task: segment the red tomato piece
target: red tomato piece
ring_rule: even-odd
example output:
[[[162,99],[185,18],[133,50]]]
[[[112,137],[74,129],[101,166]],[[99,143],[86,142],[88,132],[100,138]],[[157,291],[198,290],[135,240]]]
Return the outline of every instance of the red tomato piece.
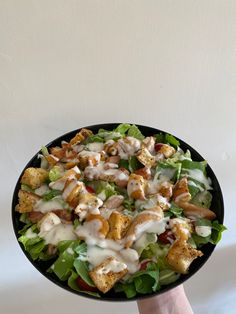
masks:
[[[138,270],[146,270],[148,263],[152,260],[147,259],[149,260],[143,260],[140,265],[140,269]]]
[[[92,187],[88,186],[86,186],[86,190],[90,193],[95,193],[95,191]]]
[[[173,241],[175,240],[175,236],[174,235],[170,230],[166,230],[166,231],[158,236],[158,240],[162,242],[163,244],[167,244],[172,243],[172,239]]]
[[[163,145],[163,143],[158,143],[156,144],[155,145],[155,151],[158,152],[161,148]]]
[[[97,288],[95,287],[93,287],[89,285],[80,277],[79,276],[76,280],[76,282],[79,288],[84,291],[96,292],[97,290]]]

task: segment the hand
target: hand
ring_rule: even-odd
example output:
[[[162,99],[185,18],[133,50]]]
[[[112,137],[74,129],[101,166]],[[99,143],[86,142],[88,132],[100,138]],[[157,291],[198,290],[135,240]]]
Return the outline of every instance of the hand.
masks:
[[[193,314],[193,311],[184,291],[183,285],[181,285],[177,287],[158,296],[144,299],[136,302],[138,306],[139,312],[141,314]]]

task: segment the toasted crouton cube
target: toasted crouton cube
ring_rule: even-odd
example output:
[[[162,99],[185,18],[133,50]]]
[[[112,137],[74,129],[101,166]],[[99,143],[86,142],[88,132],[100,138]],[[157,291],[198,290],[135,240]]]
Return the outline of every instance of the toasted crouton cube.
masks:
[[[123,277],[124,277],[127,272],[128,272],[127,265],[122,262],[118,261],[115,257],[109,257],[106,259],[99,265],[89,272],[89,274],[94,283],[99,290],[104,293],[108,292],[115,284],[115,283]]]
[[[39,187],[45,182],[48,177],[48,173],[45,169],[39,168],[30,167],[25,170],[23,175],[21,179],[21,183],[25,184],[29,186],[33,189],[35,189]]]
[[[34,206],[36,203],[40,198],[41,197],[37,195],[27,191],[21,190],[20,189],[18,194],[19,200],[19,204],[16,206],[16,210],[21,213],[30,212],[32,211]]]
[[[116,211],[114,211],[109,218],[108,222],[110,227],[110,230],[107,236],[107,238],[115,240],[119,240],[123,238],[126,233],[128,229],[132,219],[131,218]]]
[[[92,131],[84,128],[85,129],[81,129],[75,136],[75,137],[70,140],[70,144],[73,145],[79,144],[80,143],[88,137],[92,135],[93,133]]]
[[[187,202],[191,199],[191,195],[189,192],[188,186],[188,182],[186,177],[184,177],[178,181],[177,182],[175,185],[173,189],[173,197],[172,195],[173,201],[177,203],[181,201],[182,202]]]
[[[163,144],[159,150],[158,149],[158,153],[160,153],[164,155],[166,159],[167,158],[168,158],[172,156],[176,151],[173,147],[167,144]]]
[[[185,274],[187,273],[190,265],[193,261],[195,259],[202,256],[204,254],[199,250],[197,250],[193,248],[185,241],[178,240],[173,243],[166,257],[166,259],[169,265],[176,271],[180,273]]]
[[[155,157],[151,155],[147,148],[143,148],[138,152],[137,157],[137,158],[145,167],[150,168],[154,166],[156,162]]]

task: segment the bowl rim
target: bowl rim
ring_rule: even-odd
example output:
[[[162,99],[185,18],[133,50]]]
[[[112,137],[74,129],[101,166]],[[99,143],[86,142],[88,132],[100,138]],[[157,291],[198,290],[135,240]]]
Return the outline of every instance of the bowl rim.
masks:
[[[208,244],[208,251],[204,254],[204,258],[199,261],[199,265],[185,275],[181,275],[179,279],[173,283],[165,286],[160,290],[149,294],[138,294],[134,297],[129,299],[125,296],[113,297],[107,297],[105,293],[101,298],[75,290],[74,290],[51,274],[41,269],[37,261],[33,261],[29,253],[25,251],[23,245],[18,240],[19,235],[17,223],[18,221],[15,209],[15,207],[18,202],[18,192],[20,188],[20,180],[25,170],[33,164],[38,159],[38,155],[41,151],[40,149],[27,163],[23,170],[21,172],[15,186],[12,198],[12,206],[11,215],[14,232],[16,239],[24,254],[34,267],[45,277],[58,286],[68,291],[80,296],[99,301],[120,302],[128,302],[140,300],[160,295],[182,284],[190,278],[197,272],[200,270],[210,257],[217,245]],[[150,136],[156,133],[170,134],[180,141],[180,148],[190,149],[191,155],[194,155],[194,162],[197,157],[197,161],[205,160],[194,148],[184,141],[173,134],[164,130],[134,123],[142,132],[150,134],[144,136]],[[44,146],[48,148],[56,144],[55,143],[63,141],[67,137],[72,137],[83,128],[95,130],[102,128],[110,130],[122,123],[114,122],[112,123],[103,123],[86,126],[81,127],[65,133],[54,139]],[[207,164],[207,176],[214,180],[214,184],[217,188],[217,198],[219,199],[221,219],[218,219],[222,224],[224,220],[224,205],[223,194],[220,185],[216,176],[208,162]],[[67,284],[67,281],[63,282]]]

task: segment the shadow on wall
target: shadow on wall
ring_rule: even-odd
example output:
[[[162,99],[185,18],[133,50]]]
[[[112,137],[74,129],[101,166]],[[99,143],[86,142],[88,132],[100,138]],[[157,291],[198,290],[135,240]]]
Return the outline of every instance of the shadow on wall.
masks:
[[[235,269],[236,253],[236,246],[231,246],[216,250],[208,261],[199,273],[197,274],[184,285],[186,292],[191,298],[191,303],[194,304],[208,302],[210,302],[211,297],[215,299],[219,294],[219,303],[221,293],[227,291],[231,294],[234,294],[234,298],[236,298],[236,273]]]

